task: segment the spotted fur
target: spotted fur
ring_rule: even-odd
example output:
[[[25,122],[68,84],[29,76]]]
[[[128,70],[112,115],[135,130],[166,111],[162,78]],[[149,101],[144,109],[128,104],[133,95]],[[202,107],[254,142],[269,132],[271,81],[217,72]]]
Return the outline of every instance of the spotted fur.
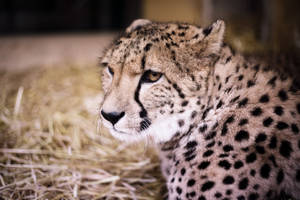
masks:
[[[101,110],[103,122],[117,139],[128,141],[134,141],[142,139],[154,141],[160,150],[162,172],[166,179],[169,199],[234,199],[241,200],[276,199],[285,192],[297,199],[300,195],[300,99],[299,84],[291,78],[269,69],[267,65],[247,60],[241,55],[236,53],[228,46],[223,43],[225,25],[223,21],[218,21],[207,28],[181,23],[158,23],[147,20],[137,20],[127,30],[105,53],[101,61],[105,68],[102,79],[105,95]]]

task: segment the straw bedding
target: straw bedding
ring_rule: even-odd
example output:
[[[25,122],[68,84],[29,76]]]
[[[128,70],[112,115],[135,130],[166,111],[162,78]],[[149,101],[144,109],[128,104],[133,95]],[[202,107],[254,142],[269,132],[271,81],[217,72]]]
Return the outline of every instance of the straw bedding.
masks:
[[[160,199],[159,195],[163,182],[159,168],[159,161],[153,148],[149,148],[144,144],[125,144],[115,140],[98,124],[98,109],[101,98],[101,88],[98,69],[94,66],[61,66],[45,69],[36,69],[20,73],[6,73],[0,72],[0,193],[0,199],[87,199]]]

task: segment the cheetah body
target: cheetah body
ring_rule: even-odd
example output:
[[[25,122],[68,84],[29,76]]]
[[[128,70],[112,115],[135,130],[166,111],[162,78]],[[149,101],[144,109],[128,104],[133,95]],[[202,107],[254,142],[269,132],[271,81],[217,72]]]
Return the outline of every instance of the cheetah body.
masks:
[[[103,123],[117,139],[128,141],[138,140],[142,138],[156,143],[160,151],[162,173],[166,179],[169,199],[239,199],[276,199],[285,192],[295,198],[300,198],[300,95],[298,85],[292,78],[269,69],[267,65],[247,60],[223,43],[224,22],[218,21],[206,29],[187,24],[157,23],[146,20],[136,20],[104,55],[101,61],[106,67],[102,77],[105,96],[101,107]],[[119,113],[119,117],[113,121],[105,113]]]

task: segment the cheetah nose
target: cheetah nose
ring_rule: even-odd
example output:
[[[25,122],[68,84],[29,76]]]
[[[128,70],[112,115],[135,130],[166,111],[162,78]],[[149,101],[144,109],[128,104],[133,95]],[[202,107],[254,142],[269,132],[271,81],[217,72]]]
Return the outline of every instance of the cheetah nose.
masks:
[[[102,110],[101,109],[101,113],[103,117],[114,125],[125,115],[125,112],[113,112],[107,113]]]

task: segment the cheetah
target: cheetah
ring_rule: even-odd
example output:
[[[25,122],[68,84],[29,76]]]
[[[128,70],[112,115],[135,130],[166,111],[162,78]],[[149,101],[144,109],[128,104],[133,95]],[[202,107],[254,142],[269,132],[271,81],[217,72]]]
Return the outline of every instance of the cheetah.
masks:
[[[144,140],[153,142],[157,147],[161,161],[161,169],[166,181],[168,199],[177,200],[190,199],[207,200],[214,199],[257,200],[276,199],[286,193],[295,199],[300,198],[300,99],[299,84],[289,76],[272,69],[268,65],[243,57],[224,42],[225,23],[220,20],[205,28],[185,23],[166,23],[154,22],[144,19],[140,19],[133,22],[105,53],[101,59],[101,65],[103,66],[102,81],[104,96],[100,111],[101,120],[115,138],[127,142]]]

